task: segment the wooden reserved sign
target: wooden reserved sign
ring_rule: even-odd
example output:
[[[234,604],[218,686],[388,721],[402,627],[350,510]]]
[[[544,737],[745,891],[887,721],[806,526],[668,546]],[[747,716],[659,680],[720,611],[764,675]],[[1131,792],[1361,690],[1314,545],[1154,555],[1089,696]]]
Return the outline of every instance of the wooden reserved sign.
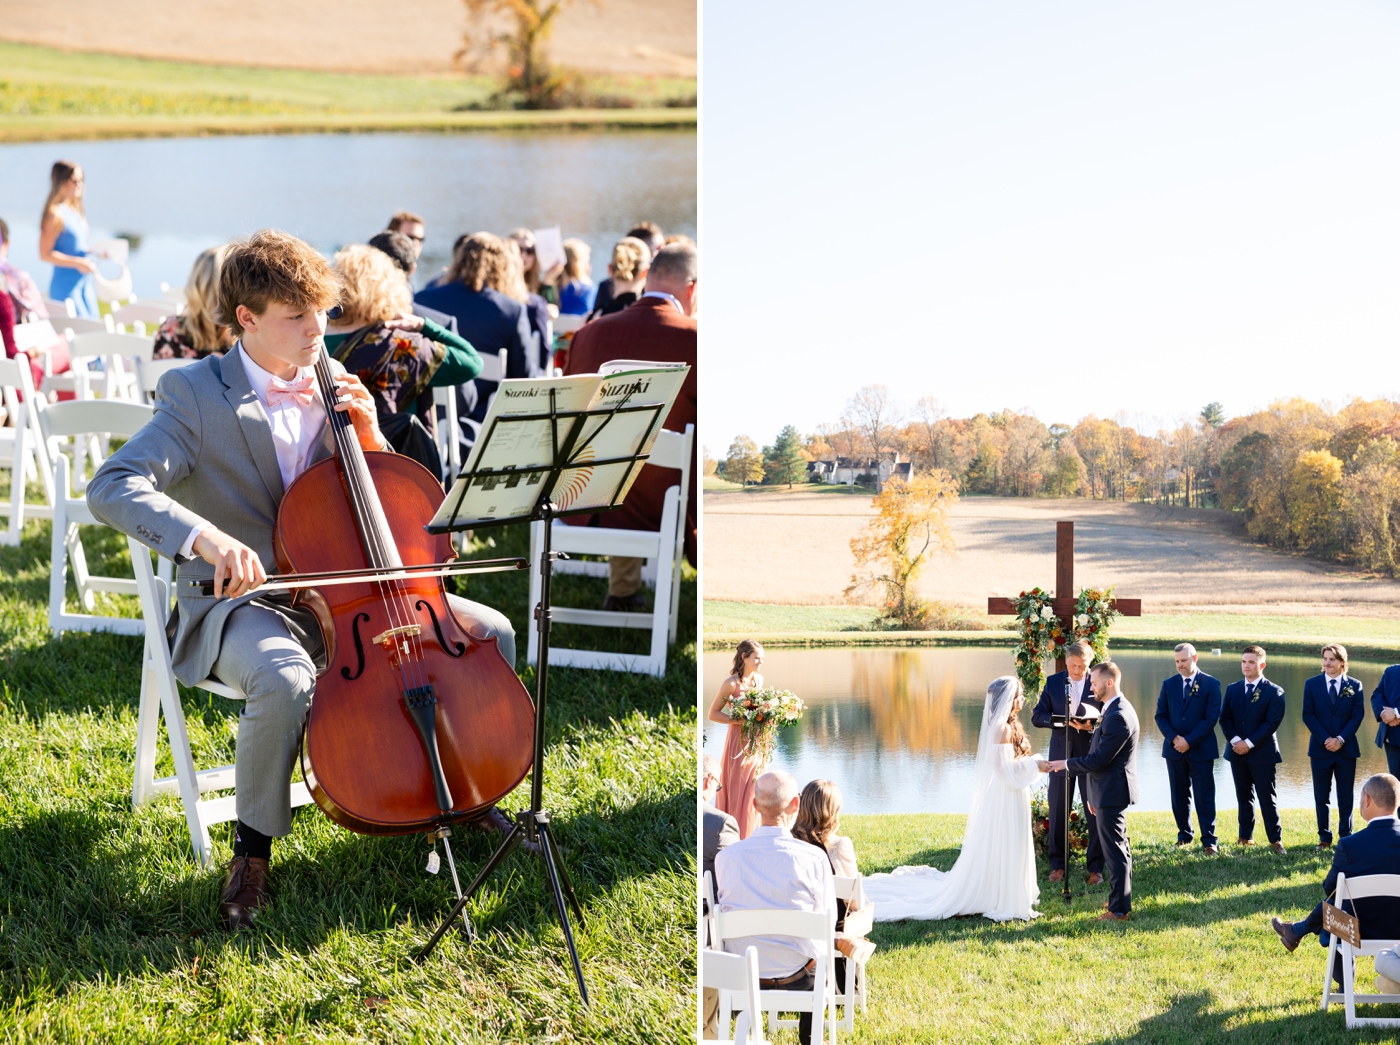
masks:
[[[1361,939],[1358,918],[1329,903],[1324,902],[1323,907],[1324,930],[1357,948],[1361,947]]]

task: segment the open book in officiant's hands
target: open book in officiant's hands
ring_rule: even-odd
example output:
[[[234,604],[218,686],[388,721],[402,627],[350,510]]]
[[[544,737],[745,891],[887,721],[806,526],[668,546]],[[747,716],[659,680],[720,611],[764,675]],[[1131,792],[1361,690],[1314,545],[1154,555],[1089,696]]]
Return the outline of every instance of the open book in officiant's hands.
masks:
[[[1096,724],[1101,717],[1101,711],[1093,705],[1082,701],[1077,713],[1069,718],[1070,724]],[[1065,728],[1065,715],[1052,715],[1052,728]]]

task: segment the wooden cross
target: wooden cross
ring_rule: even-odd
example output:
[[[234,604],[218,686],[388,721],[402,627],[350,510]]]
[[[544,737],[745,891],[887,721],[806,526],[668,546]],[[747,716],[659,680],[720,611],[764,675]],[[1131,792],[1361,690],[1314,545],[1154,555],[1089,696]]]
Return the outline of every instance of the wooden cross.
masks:
[[[1052,610],[1060,620],[1063,634],[1070,637],[1073,633],[1073,618],[1077,599],[1074,590],[1074,522],[1061,520],[1057,523],[1056,542],[1056,595],[1051,602]],[[991,597],[988,601],[988,615],[1016,615],[1015,599]],[[1111,606],[1124,616],[1141,616],[1141,599],[1114,599]],[[1059,657],[1056,662],[1058,671],[1066,670],[1064,657]]]

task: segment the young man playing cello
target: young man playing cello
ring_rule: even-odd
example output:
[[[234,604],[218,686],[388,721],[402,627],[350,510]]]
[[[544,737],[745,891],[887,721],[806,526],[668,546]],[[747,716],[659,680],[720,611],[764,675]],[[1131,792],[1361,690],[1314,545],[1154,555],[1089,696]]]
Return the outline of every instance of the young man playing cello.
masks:
[[[334,453],[325,407],[318,397],[312,368],[322,348],[328,310],[340,296],[339,280],[319,253],[291,235],[266,229],[233,246],[224,262],[219,287],[218,318],[240,338],[229,352],[168,373],[160,380],[154,417],[106,461],[86,489],[94,516],[177,562],[177,617],[172,650],[175,675],[188,686],[212,675],[244,694],[235,765],[238,811],[234,850],[218,910],[228,928],[248,927],[265,901],[272,839],[290,833],[290,780],[300,736],[325,654],[321,628],[309,609],[294,607],[289,593],[246,594],[274,571],[273,530],[284,491],[303,470]],[[359,379],[331,360],[340,396],[333,410],[348,412],[364,450],[386,450],[371,396]],[[504,614],[453,596],[452,611],[475,638],[497,638],[502,655],[514,666],[514,629]],[[213,579],[214,594],[204,595],[200,585]]]

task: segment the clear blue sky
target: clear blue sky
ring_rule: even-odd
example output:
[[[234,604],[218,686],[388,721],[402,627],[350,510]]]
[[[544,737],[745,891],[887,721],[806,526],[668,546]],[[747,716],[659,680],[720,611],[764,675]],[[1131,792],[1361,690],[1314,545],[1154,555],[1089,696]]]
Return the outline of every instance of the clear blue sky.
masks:
[[[1047,423],[1120,413],[1172,421],[1218,399],[1232,417],[1294,394],[1335,401],[1400,393],[1400,7],[1382,2],[956,3],[711,2],[703,6],[702,224],[705,247],[702,294],[704,443],[719,457],[737,432],[767,443],[788,422],[805,431],[836,416],[857,386],[883,382],[905,401],[936,395],[955,417],[1006,407],[1031,409]]]

